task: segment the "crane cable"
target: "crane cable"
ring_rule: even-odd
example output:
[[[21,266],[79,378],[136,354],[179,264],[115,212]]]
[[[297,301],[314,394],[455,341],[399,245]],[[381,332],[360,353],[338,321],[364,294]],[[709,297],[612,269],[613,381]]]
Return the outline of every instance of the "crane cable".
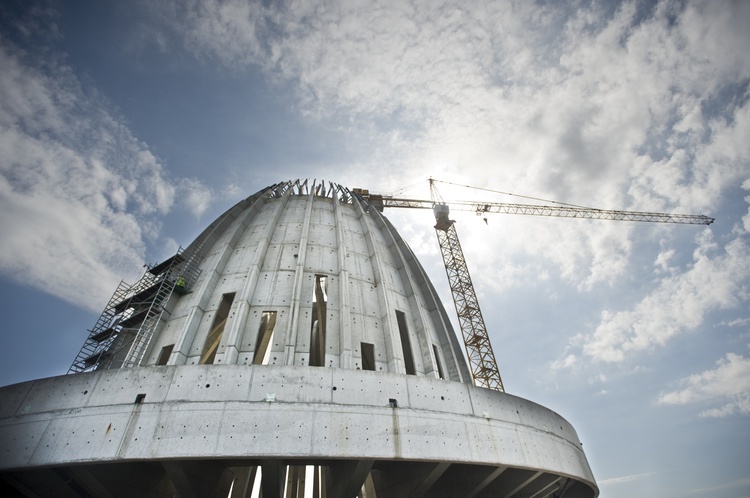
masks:
[[[403,194],[403,193],[416,187],[422,185],[421,181],[420,183],[416,183],[409,186],[403,187],[400,189],[390,194],[392,197],[396,197]]]
[[[532,200],[543,202],[556,204],[564,206],[586,209],[598,211],[603,211],[601,209],[569,203],[534,197],[517,194],[480,187],[460,184],[442,180],[433,179],[434,182],[438,182],[471,189],[479,190],[522,198]]]

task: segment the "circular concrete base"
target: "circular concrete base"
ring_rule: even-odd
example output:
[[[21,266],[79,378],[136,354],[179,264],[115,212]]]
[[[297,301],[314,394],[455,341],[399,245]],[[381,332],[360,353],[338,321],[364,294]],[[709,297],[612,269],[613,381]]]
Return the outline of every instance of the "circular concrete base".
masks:
[[[599,494],[574,428],[555,412],[518,397],[464,384],[425,377],[327,368],[288,366],[203,365],[199,366],[166,366],[103,371],[37,380],[0,389],[0,470],[6,482],[29,496],[201,496],[227,496],[231,485],[233,496],[250,496],[259,468],[262,472],[263,497],[284,496],[284,489],[312,479],[321,496],[335,497],[464,496],[559,496],[594,497]]]

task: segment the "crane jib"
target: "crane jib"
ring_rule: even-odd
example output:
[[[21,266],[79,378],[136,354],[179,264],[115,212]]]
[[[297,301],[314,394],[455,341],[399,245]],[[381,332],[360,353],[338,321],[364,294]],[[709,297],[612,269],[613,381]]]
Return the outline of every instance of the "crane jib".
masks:
[[[507,203],[496,203],[463,201],[445,202],[451,209],[462,211],[470,211],[480,214],[488,213],[507,214],[517,214],[539,216],[623,221],[709,225],[715,222],[714,218],[702,215],[677,214],[665,213],[616,210],[605,210],[593,208]],[[377,196],[379,207],[433,209],[435,205],[432,201],[416,199],[409,199],[389,198],[385,196]]]
[[[552,206],[546,205],[462,201],[444,202],[437,192],[431,179],[430,185],[434,200],[406,199],[374,194],[364,189],[356,189],[352,192],[365,200],[381,213],[385,207],[402,208],[433,209],[436,223],[435,228],[464,343],[469,364],[475,385],[499,391],[505,391],[487,330],[453,221],[449,217],[450,209],[474,212],[478,215],[496,213],[603,220],[703,225],[710,225],[715,219],[701,215],[693,215],[599,209],[567,205]]]

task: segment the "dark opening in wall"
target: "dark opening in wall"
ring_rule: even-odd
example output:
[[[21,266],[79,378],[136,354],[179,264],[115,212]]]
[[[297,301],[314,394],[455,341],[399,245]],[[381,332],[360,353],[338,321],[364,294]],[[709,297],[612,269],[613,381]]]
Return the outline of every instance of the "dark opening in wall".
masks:
[[[162,347],[161,351],[157,360],[156,365],[167,365],[171,354],[175,345],[173,344]]]
[[[269,361],[277,314],[276,311],[264,311],[262,314],[261,322],[259,327],[254,355],[252,363],[256,365],[267,365]]]
[[[416,374],[414,360],[407,327],[405,316],[403,312],[396,310],[396,313],[399,331],[403,354],[406,373],[412,375]]]
[[[313,295],[313,308],[310,341],[310,353],[309,366],[325,366],[326,331],[327,285],[327,276],[323,275],[315,275]]]
[[[375,371],[376,369],[374,351],[374,345],[369,343],[361,342],[362,369],[365,370]]]
[[[221,302],[215,316],[209,333],[206,339],[199,363],[202,364],[213,364],[222,336],[224,330],[231,306],[235,297],[235,293],[223,294]]]
[[[440,379],[445,379],[444,374],[442,366],[438,348],[437,346],[433,344],[433,350],[435,358],[438,374],[438,375]]]

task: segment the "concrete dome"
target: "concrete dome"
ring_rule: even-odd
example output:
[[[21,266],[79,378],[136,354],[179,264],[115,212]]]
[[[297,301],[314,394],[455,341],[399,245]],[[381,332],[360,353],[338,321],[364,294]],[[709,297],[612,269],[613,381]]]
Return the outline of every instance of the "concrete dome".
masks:
[[[28,496],[229,496],[291,496],[314,496],[350,498],[498,496],[595,497],[599,493],[573,427],[555,412],[518,397],[473,386],[463,353],[444,309],[416,257],[387,219],[352,190],[328,182],[292,181],[271,186],[235,205],[208,227],[186,250],[147,271],[138,283],[119,287],[71,368],[71,375],[17,384],[0,390],[0,470],[6,483]]]
[[[151,352],[142,364],[155,365],[163,348],[174,344],[168,364],[256,364],[317,366],[422,375],[470,383],[470,374],[444,309],[413,253],[384,216],[356,198],[349,190],[334,184],[297,182],[279,184],[236,205],[209,227],[186,252],[201,252],[201,274],[191,292],[177,301],[164,327],[157,332]]]

